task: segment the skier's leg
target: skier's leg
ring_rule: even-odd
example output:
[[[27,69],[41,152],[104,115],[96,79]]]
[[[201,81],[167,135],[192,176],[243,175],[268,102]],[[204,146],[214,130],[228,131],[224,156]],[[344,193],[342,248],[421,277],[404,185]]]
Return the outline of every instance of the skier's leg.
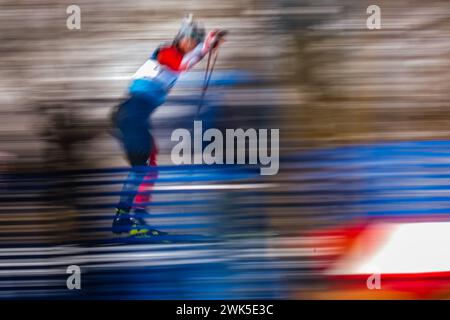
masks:
[[[147,172],[146,162],[150,154],[151,148],[149,142],[143,143],[142,135],[146,136],[143,132],[139,135],[126,133],[127,132],[122,131],[122,136],[123,144],[127,154],[129,162],[132,166],[124,184],[121,193],[120,200],[117,206],[115,218],[114,218],[112,227],[114,233],[130,232],[134,226],[141,223],[135,219],[130,215],[130,211],[139,187],[143,180]],[[148,131],[146,131],[148,136]]]
[[[120,139],[128,160],[131,166],[131,169],[123,187],[119,203],[117,207],[119,211],[128,213],[132,206],[140,184],[144,178],[146,173],[147,160],[151,154],[152,146],[151,136],[149,132],[149,126],[148,119],[150,111],[146,112],[149,107],[145,101],[139,97],[134,96],[130,96],[125,102],[120,105],[114,117],[115,125],[120,133],[118,136]]]
[[[150,193],[154,185],[154,180],[158,177],[156,157],[157,159],[158,149],[155,142],[155,140],[152,136],[152,150],[149,158],[147,162],[148,166],[152,168],[147,174],[144,179],[144,180],[139,187],[137,196],[135,198],[135,202],[133,206],[136,213],[143,214],[147,214],[146,208],[148,204],[151,200],[151,195]]]
[[[147,129],[136,135],[136,126],[134,130],[122,131],[122,136],[123,144],[127,153],[128,159],[132,167],[123,187],[120,201],[117,207],[115,217],[113,221],[112,230],[115,233],[128,233],[134,236],[158,236],[167,234],[167,233],[156,230],[147,225],[143,219],[139,219],[131,215],[130,211],[132,207],[139,188],[148,172],[147,160],[152,157],[153,143],[150,133]]]
[[[119,203],[117,207],[112,227],[114,233],[128,232],[132,235],[161,235],[165,233],[150,228],[144,223],[131,216],[130,211],[132,207],[139,188],[148,171],[147,161],[152,153],[153,147],[153,141],[149,131],[149,124],[148,119],[152,110],[159,104],[159,100],[155,102],[151,99],[144,98],[139,96],[132,96],[121,105],[115,117],[116,125],[120,132],[119,136],[126,153],[128,160],[132,167],[123,187]]]
[[[149,144],[143,144],[140,149],[136,150],[127,150],[128,158],[132,166],[125,183],[123,187],[119,203],[117,208],[124,211],[129,212],[133,204],[135,198],[138,193],[138,189],[145,177],[147,173],[147,160],[151,152],[151,148]],[[125,139],[133,139],[133,144],[138,140],[143,140],[139,138],[134,136],[130,137],[125,136]],[[142,134],[146,136],[149,134]]]

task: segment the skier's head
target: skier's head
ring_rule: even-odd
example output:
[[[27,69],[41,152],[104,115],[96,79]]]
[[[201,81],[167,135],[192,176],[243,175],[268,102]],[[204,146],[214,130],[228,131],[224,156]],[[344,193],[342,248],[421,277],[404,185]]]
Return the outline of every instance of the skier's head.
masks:
[[[190,14],[184,18],[180,29],[174,40],[174,45],[176,45],[181,52],[187,53],[193,50],[198,44],[204,40],[205,35],[205,31],[203,27],[194,22],[192,14]]]

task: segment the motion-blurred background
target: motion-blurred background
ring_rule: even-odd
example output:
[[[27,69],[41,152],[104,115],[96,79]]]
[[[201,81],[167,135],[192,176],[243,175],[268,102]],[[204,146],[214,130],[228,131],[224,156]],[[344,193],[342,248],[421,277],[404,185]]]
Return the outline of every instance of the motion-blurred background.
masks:
[[[172,0],[88,1],[0,0],[0,298],[118,298],[122,299],[319,298],[450,298],[450,274],[449,219],[450,207],[450,136],[449,132],[450,3],[446,1],[286,0]],[[111,134],[110,111],[124,99],[129,78],[160,43],[173,40],[184,14],[191,12],[208,28],[224,28],[231,32],[222,46],[201,117],[210,128],[280,128],[280,173],[264,177],[248,167],[172,166],[170,133],[177,128],[191,128],[201,92],[205,61],[180,79],[167,102],[153,114],[152,120],[159,151],[159,175],[152,193],[152,223],[174,234],[210,236],[207,241],[186,240],[169,243],[123,243],[111,235],[109,227],[127,167],[120,145]],[[82,269],[82,290],[66,289],[66,267],[75,264]],[[75,4],[81,8],[81,30],[68,30],[66,7]],[[369,30],[366,25],[368,5],[381,7],[381,30]],[[374,275],[382,277],[380,289],[368,285]]]

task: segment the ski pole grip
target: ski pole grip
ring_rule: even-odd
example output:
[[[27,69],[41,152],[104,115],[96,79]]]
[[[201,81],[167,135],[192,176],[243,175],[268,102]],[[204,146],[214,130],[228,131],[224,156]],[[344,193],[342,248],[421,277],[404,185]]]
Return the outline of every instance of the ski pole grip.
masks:
[[[226,30],[219,30],[217,34],[217,37],[221,38],[225,36],[230,32]]]
[[[217,48],[218,45],[220,41],[224,36],[228,34],[228,31],[226,30],[218,30],[215,36],[215,40],[212,46],[213,49]]]

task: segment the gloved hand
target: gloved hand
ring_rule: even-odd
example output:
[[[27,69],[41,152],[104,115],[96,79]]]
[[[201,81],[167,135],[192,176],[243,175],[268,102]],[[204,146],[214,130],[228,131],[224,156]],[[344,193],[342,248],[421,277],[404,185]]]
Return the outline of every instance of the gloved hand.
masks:
[[[224,36],[228,33],[224,30],[220,30],[216,29],[217,30],[210,31],[207,36],[204,42],[203,51],[206,53],[210,51],[211,50],[216,49],[224,40]]]

